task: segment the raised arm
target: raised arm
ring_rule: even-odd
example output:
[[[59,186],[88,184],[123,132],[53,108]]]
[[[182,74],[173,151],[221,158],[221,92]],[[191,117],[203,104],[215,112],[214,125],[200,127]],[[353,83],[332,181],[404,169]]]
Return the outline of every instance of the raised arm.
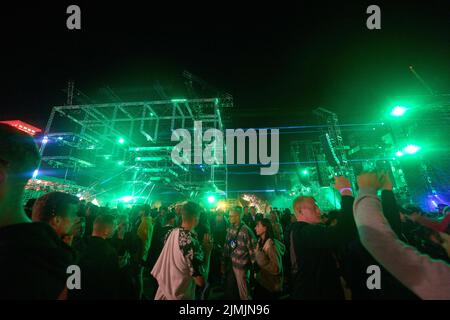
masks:
[[[360,188],[360,193],[354,205],[354,216],[360,238],[363,245],[375,259],[385,267],[390,273],[422,299],[450,299],[450,266],[442,261],[434,260],[427,256],[419,253],[415,248],[408,246],[399,240],[388,223],[382,212],[381,202],[376,195],[377,189],[381,186],[375,173],[367,173],[358,177],[358,184]]]

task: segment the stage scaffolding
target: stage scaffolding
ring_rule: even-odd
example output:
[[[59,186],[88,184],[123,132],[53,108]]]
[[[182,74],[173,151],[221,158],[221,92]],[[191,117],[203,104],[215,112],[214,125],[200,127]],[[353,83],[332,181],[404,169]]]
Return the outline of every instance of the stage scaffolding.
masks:
[[[64,174],[64,179],[82,177],[87,188],[94,189],[106,181],[120,177],[120,182],[126,184],[130,195],[140,198],[147,198],[156,187],[187,195],[200,191],[206,184],[226,195],[228,187],[228,170],[226,165],[190,165],[173,163],[170,155],[173,147],[177,142],[171,142],[171,135],[173,130],[184,128],[190,131],[193,139],[194,121],[202,121],[203,130],[214,128],[223,131],[222,110],[234,106],[231,95],[225,95],[218,98],[192,99],[173,99],[167,100],[57,106],[53,107],[45,130],[40,152],[42,158],[39,170],[48,170],[57,169]]]

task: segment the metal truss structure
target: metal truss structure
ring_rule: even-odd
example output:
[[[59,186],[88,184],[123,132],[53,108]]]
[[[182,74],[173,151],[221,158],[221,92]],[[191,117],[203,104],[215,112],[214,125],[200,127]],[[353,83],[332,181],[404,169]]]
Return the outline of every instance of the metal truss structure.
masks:
[[[307,140],[301,140],[297,141],[292,141],[290,146],[291,148],[291,153],[292,157],[296,163],[304,163],[303,168],[307,168],[308,173],[309,172],[308,176],[313,179],[317,181],[318,185],[325,187],[330,186],[330,174],[328,171],[328,165],[325,159],[322,148],[321,144],[317,141]],[[297,177],[301,177],[301,172],[297,172]],[[311,170],[312,167],[315,170]]]
[[[233,107],[232,96],[226,95],[219,98],[195,99],[172,99],[168,100],[56,106],[52,109],[51,114],[44,132],[44,138],[40,147],[41,161],[40,170],[63,170],[64,178],[81,177],[83,181],[75,181],[94,189],[108,181],[120,178],[122,183],[126,184],[130,195],[141,198],[148,197],[150,190],[154,190],[155,185],[177,192],[185,193],[199,190],[207,183],[222,191],[227,193],[228,171],[226,165],[198,165],[176,164],[171,160],[171,152],[176,142],[171,142],[171,135],[174,130],[183,128],[192,131],[194,127],[194,121],[202,121],[203,130],[214,128],[223,131],[222,109]]]
[[[395,163],[404,181],[401,185],[407,185],[405,192],[413,203],[420,203],[431,211],[435,209],[431,202],[444,202],[441,197],[450,199],[450,158],[448,157],[450,146],[448,138],[450,134],[448,123],[450,119],[450,94],[431,94],[433,95],[410,96],[395,97],[394,101],[402,101],[410,108],[405,116],[405,121],[400,118],[390,120],[390,134],[392,138],[392,148],[389,153],[393,154],[408,144],[419,144],[423,149],[412,157],[397,157]],[[426,198],[431,200],[424,200]]]
[[[342,175],[349,177],[351,181],[355,181],[354,172],[352,167],[349,162],[347,158],[346,150],[348,149],[344,144],[343,137],[339,125],[337,114],[323,108],[316,108],[313,112],[326,126],[326,132],[324,132],[324,141],[329,147],[329,149],[334,160],[335,169],[337,174]]]

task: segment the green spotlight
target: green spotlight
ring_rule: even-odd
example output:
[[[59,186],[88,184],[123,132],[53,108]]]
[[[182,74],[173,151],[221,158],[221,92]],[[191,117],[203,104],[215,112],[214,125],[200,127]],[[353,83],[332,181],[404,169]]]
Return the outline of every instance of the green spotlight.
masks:
[[[402,106],[396,106],[392,109],[391,114],[392,116],[396,117],[400,117],[404,115],[407,111],[408,109],[406,107]]]
[[[124,163],[124,161],[118,161],[118,165],[123,165]]]
[[[215,203],[216,199],[213,195],[209,195],[207,199],[209,204],[211,204]]]
[[[413,145],[410,145],[406,146],[403,150],[405,153],[410,154],[414,154],[418,152],[421,148],[419,146]]]
[[[399,157],[401,157],[405,154],[403,152],[399,150],[399,151],[396,152],[396,156]]]
[[[133,198],[132,196],[124,196],[118,200],[120,200],[120,201],[128,203],[129,202],[134,199]]]
[[[119,145],[120,144],[124,144],[125,142],[124,138],[120,137],[118,140]]]
[[[304,169],[301,171],[302,175],[308,175],[309,173],[310,172],[306,169]]]

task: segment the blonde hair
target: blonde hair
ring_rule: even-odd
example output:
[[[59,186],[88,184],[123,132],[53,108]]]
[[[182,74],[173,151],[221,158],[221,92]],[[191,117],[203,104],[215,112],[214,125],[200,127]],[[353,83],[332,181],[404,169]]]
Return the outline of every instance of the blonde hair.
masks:
[[[293,206],[294,214],[298,213],[297,212],[297,207],[298,209],[305,200],[310,199],[316,200],[313,197],[309,196],[298,196],[293,202]]]

